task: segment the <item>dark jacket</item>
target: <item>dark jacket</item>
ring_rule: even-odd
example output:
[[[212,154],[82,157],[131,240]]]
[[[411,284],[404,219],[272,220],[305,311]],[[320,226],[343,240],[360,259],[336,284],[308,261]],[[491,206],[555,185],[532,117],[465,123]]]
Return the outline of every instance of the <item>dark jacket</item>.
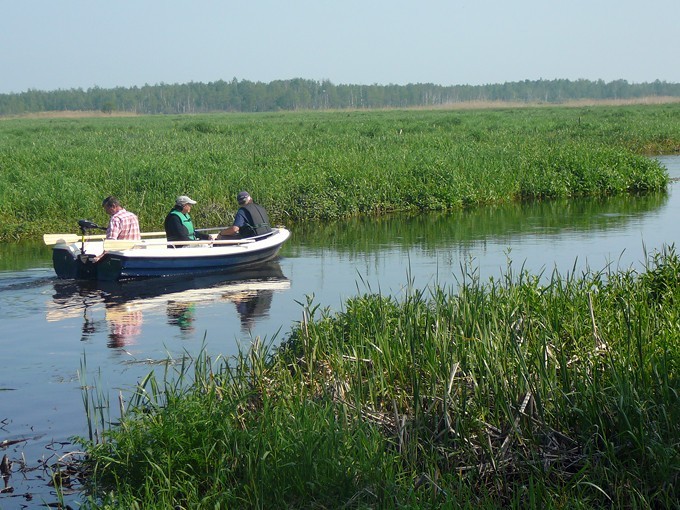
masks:
[[[251,201],[250,203],[240,207],[246,218],[245,224],[239,226],[239,236],[243,238],[256,236],[268,233],[272,231],[269,221],[268,215],[265,209],[261,206]]]
[[[190,215],[181,213],[182,207],[175,206],[168,214],[165,219],[164,225],[166,236],[168,241],[180,241],[203,240],[209,239],[210,236],[201,232],[195,232]],[[179,211],[179,215],[175,213]],[[193,236],[191,233],[193,230]]]

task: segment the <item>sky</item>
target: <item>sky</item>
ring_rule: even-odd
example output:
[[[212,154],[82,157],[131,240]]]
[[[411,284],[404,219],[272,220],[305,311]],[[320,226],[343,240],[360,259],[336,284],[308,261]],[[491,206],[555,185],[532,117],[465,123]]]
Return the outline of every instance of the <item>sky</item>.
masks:
[[[545,79],[626,80],[631,83],[662,81],[680,84],[680,0],[248,0],[0,0],[0,94],[39,90],[106,88],[180,83],[243,80],[266,82],[299,78],[343,84],[386,84],[431,83],[442,85],[475,85]]]

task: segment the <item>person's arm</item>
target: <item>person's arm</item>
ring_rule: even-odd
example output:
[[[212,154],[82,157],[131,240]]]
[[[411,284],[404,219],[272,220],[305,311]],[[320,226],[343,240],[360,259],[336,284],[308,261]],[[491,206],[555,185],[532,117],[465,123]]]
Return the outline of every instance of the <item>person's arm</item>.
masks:
[[[110,219],[106,234],[106,239],[118,239],[121,231],[121,222],[120,218],[113,215]]]
[[[225,236],[223,237],[233,236],[237,235],[240,229],[238,226],[233,225],[229,227],[220,231],[219,236]]]
[[[221,236],[233,236],[238,235],[240,229],[246,222],[247,219],[244,211],[241,207],[237,212],[237,213],[234,219],[233,225],[227,228],[222,230],[219,234]]]

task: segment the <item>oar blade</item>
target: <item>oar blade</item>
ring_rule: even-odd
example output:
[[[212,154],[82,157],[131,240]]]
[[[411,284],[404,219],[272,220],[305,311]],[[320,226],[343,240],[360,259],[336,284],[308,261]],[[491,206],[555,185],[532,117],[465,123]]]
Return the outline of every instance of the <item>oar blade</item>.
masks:
[[[80,238],[75,234],[44,234],[43,237],[44,243],[47,245],[52,245],[64,243],[70,243],[77,242]]]
[[[58,234],[44,234],[43,238],[45,245],[52,245],[66,243],[64,244],[79,242],[82,238],[82,236],[75,234],[65,234],[62,233]],[[142,232],[141,237],[165,237],[165,231],[158,231],[156,232]],[[85,235],[84,237],[85,241],[103,240],[107,237],[103,234],[95,234],[93,235]]]

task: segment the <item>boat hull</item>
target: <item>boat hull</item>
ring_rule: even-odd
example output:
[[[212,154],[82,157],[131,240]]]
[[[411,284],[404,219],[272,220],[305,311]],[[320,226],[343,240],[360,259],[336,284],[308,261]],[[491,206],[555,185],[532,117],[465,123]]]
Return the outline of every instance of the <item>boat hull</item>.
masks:
[[[188,274],[197,274],[232,270],[249,267],[273,260],[278,254],[280,246],[241,254],[234,254],[203,256],[201,255],[171,259],[150,257],[146,258],[132,258],[117,254],[106,254],[97,265],[97,279],[104,280],[113,280],[135,278],[157,277]]]
[[[142,249],[131,249],[103,252],[102,243],[91,243],[87,246],[76,243],[55,245],[53,249],[53,263],[56,274],[59,278],[109,281],[170,276],[207,274],[217,272],[232,272],[266,263],[276,258],[282,245],[290,237],[290,232],[279,227],[273,234],[262,239],[240,245],[222,247],[205,245],[199,247],[169,248],[164,245],[160,248],[150,244]]]

